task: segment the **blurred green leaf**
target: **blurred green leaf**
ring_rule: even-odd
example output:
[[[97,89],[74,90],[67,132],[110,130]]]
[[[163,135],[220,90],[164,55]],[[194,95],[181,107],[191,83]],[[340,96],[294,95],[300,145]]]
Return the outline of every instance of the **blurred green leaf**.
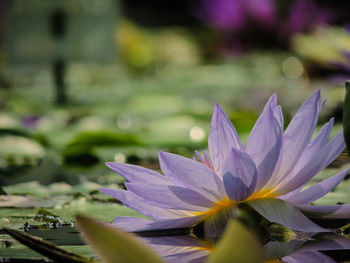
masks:
[[[66,162],[71,163],[82,163],[95,164],[99,160],[94,151],[96,147],[103,147],[101,146],[113,147],[130,146],[141,145],[139,138],[131,134],[123,134],[114,132],[106,131],[90,131],[88,132],[83,132],[78,135],[67,145],[63,151],[63,157]]]
[[[257,238],[241,223],[237,220],[231,220],[228,224],[225,232],[223,236],[215,247],[215,251],[208,257],[207,263],[243,263],[241,262],[250,263],[260,263],[264,262],[264,258],[262,249],[260,244]]]
[[[344,135],[345,141],[347,146],[348,152],[350,155],[350,150],[349,152],[350,146],[350,81],[348,81],[345,83],[346,89],[346,93],[344,101],[343,116]]]
[[[84,237],[90,244],[93,249],[100,255],[104,262],[111,263],[128,263],[137,262],[152,263],[163,262],[156,254],[140,241],[135,238],[131,234],[121,231],[116,228],[97,221],[96,220],[86,216],[78,215],[76,218],[78,226],[82,232]]]
[[[7,228],[3,230],[19,242],[37,252],[57,262],[68,263],[66,262],[75,263],[91,263],[98,262],[91,259],[71,252],[67,250],[61,248],[52,243],[33,236],[18,230]]]

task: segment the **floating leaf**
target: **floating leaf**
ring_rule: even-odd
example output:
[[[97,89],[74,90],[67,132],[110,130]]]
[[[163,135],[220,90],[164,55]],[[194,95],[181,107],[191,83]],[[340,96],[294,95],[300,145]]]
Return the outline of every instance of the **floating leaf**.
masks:
[[[262,249],[260,244],[257,238],[245,227],[237,220],[231,220],[228,224],[225,232],[223,236],[215,247],[215,251],[208,257],[207,263],[239,263],[243,262],[248,263],[262,263],[264,258]]]
[[[121,231],[116,228],[103,223],[101,223],[89,217],[78,215],[76,218],[78,226],[82,232],[84,237],[95,251],[95,252],[99,254],[104,261],[108,263],[139,263],[137,262],[152,263],[163,262],[154,252],[131,234]]]
[[[7,228],[3,230],[19,242],[37,252],[57,262],[68,263],[93,263],[98,262],[91,259],[71,252],[67,250],[61,248],[50,242],[41,239],[18,230]]]
[[[28,196],[10,195],[0,195],[0,207],[19,207],[23,208],[42,207],[51,207],[53,203],[51,201],[47,201],[39,200],[33,197]]]
[[[63,219],[59,216],[43,208],[39,208],[35,217],[35,221],[36,220],[43,222],[58,223],[63,223]]]

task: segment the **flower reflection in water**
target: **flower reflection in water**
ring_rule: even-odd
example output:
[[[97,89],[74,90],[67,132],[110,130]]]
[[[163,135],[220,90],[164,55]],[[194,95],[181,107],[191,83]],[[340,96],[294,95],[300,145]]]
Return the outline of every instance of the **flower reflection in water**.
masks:
[[[287,243],[283,243],[275,241],[268,241],[263,247],[266,257],[266,262],[286,262],[290,263],[299,262],[341,262],[350,258],[350,239],[334,234],[322,234],[321,236],[305,237],[294,240]],[[151,237],[145,237],[144,241],[164,258],[168,262],[200,263],[205,262],[207,258],[215,249],[215,245],[213,241],[208,241],[202,240],[193,235],[175,236]]]

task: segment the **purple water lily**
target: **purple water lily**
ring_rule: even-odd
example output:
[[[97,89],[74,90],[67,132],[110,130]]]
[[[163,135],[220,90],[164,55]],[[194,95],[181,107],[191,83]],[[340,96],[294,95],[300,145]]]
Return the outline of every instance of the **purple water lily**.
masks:
[[[284,124],[281,107],[277,103],[277,94],[271,96],[251,132],[246,146],[241,142],[236,130],[223,110],[216,104],[211,122],[208,141],[209,155],[205,153],[203,157],[197,152],[199,161],[174,154],[160,151],[159,156],[160,166],[164,175],[142,167],[128,164],[108,162],[107,166],[122,175],[127,181],[125,185],[127,190],[102,188],[101,191],[119,200],[129,207],[154,220],[130,217],[117,217],[114,222],[116,226],[128,231],[141,231],[187,227],[208,219],[228,208],[234,209],[238,205],[244,203],[250,206],[267,219],[287,226],[294,230],[309,232],[328,231],[312,222],[308,217],[327,218],[350,218],[350,204],[336,205],[309,205],[333,189],[341,182],[349,170],[345,170],[304,190],[303,186],[320,171],[330,164],[345,148],[342,130],[328,141],[333,124],[333,118],[325,124],[314,139],[312,139],[320,112],[325,101],[320,102],[320,91],[318,90],[304,102],[283,133]]]

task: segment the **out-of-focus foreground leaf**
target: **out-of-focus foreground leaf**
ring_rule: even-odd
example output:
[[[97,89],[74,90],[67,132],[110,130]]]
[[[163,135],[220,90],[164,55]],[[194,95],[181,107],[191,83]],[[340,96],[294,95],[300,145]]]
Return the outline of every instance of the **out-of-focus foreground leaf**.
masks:
[[[50,242],[41,239],[18,230],[7,228],[3,230],[19,242],[37,252],[57,262],[66,263],[95,263],[98,262],[91,259],[71,252],[67,250],[61,248]]]
[[[140,241],[135,238],[130,234],[117,229],[104,223],[101,223],[87,216],[78,215],[76,218],[77,224],[84,237],[94,250],[102,259],[105,263],[136,263],[140,262],[149,263],[159,263],[164,261],[161,258],[157,256],[155,252],[148,248]]]
[[[208,257],[207,263],[239,263],[243,262],[248,263],[260,263],[264,262],[264,258],[262,249],[258,239],[245,227],[237,220],[231,220],[228,224],[225,232],[223,236],[215,247],[215,251]]]
[[[345,83],[346,89],[346,93],[344,101],[343,116],[344,135],[345,140],[348,151],[349,155],[350,154],[350,150],[349,152],[350,146],[350,81],[348,81]]]

